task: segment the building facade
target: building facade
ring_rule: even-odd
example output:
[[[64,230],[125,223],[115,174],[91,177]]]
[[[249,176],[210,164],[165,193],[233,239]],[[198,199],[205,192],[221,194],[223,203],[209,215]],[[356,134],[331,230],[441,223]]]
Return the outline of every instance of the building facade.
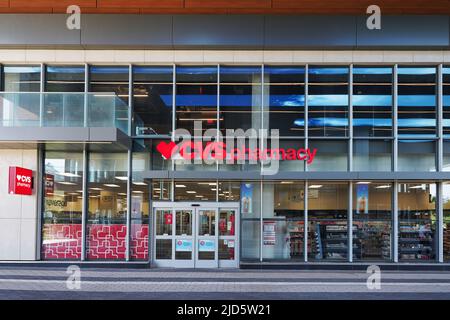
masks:
[[[22,25],[0,32],[0,155],[0,261],[22,261],[139,262],[156,266],[179,267],[233,267],[277,264],[352,263],[402,263],[447,265],[450,259],[450,130],[450,27],[449,16],[388,16],[385,30],[367,31],[364,16],[206,16],[88,15],[80,30],[64,30],[66,15],[40,15],[41,21],[34,22],[25,15],[4,15],[0,22]],[[276,150],[277,170],[267,174],[267,165],[260,161],[251,162],[251,145],[245,140],[243,162],[227,163],[201,154],[216,137],[207,136],[208,129],[228,138],[228,130],[267,130],[267,141],[257,136],[257,150]],[[173,153],[172,141],[178,143],[178,128],[195,140],[183,151],[199,161]],[[30,194],[20,194],[21,179],[28,175],[21,168],[31,170]]]

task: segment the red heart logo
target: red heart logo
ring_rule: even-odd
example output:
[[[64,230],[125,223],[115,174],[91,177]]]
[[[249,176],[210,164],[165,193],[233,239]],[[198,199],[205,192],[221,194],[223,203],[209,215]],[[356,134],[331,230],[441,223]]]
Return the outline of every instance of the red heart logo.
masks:
[[[175,151],[174,149],[178,146],[172,141],[168,143],[167,143],[163,141],[158,144],[156,148],[158,152],[160,152],[163,157],[167,160],[170,159]]]

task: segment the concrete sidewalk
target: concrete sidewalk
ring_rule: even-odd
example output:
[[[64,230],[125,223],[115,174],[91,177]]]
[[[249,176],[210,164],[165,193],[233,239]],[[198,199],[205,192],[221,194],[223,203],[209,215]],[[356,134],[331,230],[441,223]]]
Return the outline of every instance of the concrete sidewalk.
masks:
[[[253,270],[222,270],[138,269],[109,269],[81,268],[80,289],[69,289],[66,282],[71,273],[66,273],[67,269],[55,267],[0,267],[0,299],[160,299],[201,300],[220,299],[228,300],[243,299],[257,300],[262,299],[427,299],[450,299],[450,272],[412,272],[385,271],[381,273],[381,289],[368,289],[367,282],[369,275],[362,271],[301,271],[271,270],[267,271]]]

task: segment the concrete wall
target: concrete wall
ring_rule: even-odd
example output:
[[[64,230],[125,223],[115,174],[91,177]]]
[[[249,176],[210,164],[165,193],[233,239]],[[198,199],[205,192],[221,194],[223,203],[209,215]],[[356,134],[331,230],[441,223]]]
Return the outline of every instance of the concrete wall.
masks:
[[[38,150],[14,149],[8,150],[0,149],[0,261],[5,260],[36,260],[37,225],[38,223],[37,202],[36,185],[36,172],[38,164]],[[29,196],[8,194],[9,166],[21,166],[33,170],[34,182],[34,188],[33,195]]]

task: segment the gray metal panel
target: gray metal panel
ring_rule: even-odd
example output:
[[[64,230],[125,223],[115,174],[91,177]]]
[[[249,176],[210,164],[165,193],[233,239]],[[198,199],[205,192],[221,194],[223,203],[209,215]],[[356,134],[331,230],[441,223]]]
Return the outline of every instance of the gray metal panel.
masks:
[[[110,46],[121,47],[140,46],[167,47],[172,45],[172,15],[143,15],[121,14],[114,14],[108,15],[94,14],[92,15],[83,15],[82,19],[81,40],[81,45],[96,46]]]
[[[265,47],[284,47],[297,48],[320,47],[352,47],[356,46],[356,16],[340,15],[342,16],[326,16],[328,15],[312,16],[308,15],[302,16],[293,16],[280,15],[276,16],[267,16],[265,26]]]
[[[19,45],[36,46],[59,45],[80,45],[80,30],[71,30],[67,29],[66,24],[67,15],[59,14],[2,14],[0,17],[0,45]]]
[[[225,180],[262,180],[266,181],[275,180],[364,180],[383,180],[387,181],[402,180],[450,180],[450,172],[279,172],[277,175],[263,176],[258,172],[250,172],[204,171],[164,171],[159,170],[155,171],[147,171],[139,173],[139,177],[144,178],[157,178],[162,179],[166,178],[183,179],[210,180],[216,179]]]
[[[381,46],[404,47],[412,46],[422,47],[433,46],[442,47],[450,45],[449,34],[449,16],[411,15],[386,16],[382,14],[381,23],[381,30],[369,30],[366,26],[366,17],[362,16],[358,17],[357,24],[357,43],[358,47],[377,47]]]
[[[175,15],[173,22],[173,41],[174,47],[214,47],[218,46],[235,47],[242,46],[263,48],[264,16],[260,15]]]
[[[100,141],[98,142],[107,141],[116,141],[117,139],[117,134],[118,130],[115,128],[94,127],[93,127],[89,127],[89,141]]]
[[[64,128],[60,127],[56,128],[52,127],[39,128],[33,127],[0,127],[0,141],[68,141],[66,142],[75,141],[89,141],[89,128]]]

